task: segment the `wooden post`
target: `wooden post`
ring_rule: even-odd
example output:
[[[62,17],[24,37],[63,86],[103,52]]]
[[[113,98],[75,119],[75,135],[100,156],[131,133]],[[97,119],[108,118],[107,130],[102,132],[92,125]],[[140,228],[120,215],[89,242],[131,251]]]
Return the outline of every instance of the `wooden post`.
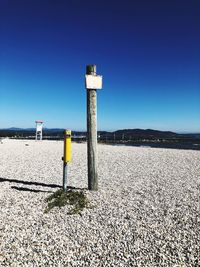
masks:
[[[97,100],[96,89],[89,89],[91,90],[87,90],[87,148],[88,168],[88,189],[91,190],[98,190],[98,182],[97,161],[97,106],[96,104]],[[96,65],[87,65],[86,70],[86,74],[91,75],[96,75]]]

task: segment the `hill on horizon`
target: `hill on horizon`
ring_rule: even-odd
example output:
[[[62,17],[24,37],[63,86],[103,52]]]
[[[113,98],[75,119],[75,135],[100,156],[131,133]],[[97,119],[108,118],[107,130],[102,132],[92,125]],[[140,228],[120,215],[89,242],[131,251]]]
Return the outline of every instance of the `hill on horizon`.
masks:
[[[163,131],[151,129],[141,129],[138,128],[134,129],[122,129],[114,131],[98,131],[98,135],[109,138],[111,137],[118,138],[122,138],[128,137],[132,139],[135,138],[149,138],[153,139],[160,138],[174,138],[194,136],[199,138],[200,134],[198,133],[195,134],[191,133],[185,134],[176,133],[171,131]],[[0,136],[4,137],[9,136],[7,137],[20,136],[26,136],[35,135],[35,128],[27,128],[9,127],[11,128],[0,129]],[[43,128],[43,136],[62,136],[63,134],[64,128]],[[82,135],[86,135],[88,133],[85,131],[73,131],[72,129],[72,134],[78,136]]]

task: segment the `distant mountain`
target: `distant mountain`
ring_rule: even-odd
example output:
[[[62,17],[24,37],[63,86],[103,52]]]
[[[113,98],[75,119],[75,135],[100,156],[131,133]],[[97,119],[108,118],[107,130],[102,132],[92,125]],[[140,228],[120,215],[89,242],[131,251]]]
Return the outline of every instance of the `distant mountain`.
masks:
[[[178,134],[174,132],[168,131],[162,131],[150,129],[122,129],[113,132],[103,131],[98,131],[98,136],[103,139],[117,139],[115,140],[125,139],[123,140],[129,139],[133,140],[134,139],[159,139],[188,138],[200,138],[200,134],[197,133],[193,134]],[[9,136],[7,137],[16,136],[26,137],[29,136],[34,136],[35,134],[35,128],[28,128],[24,129],[22,128],[12,127],[10,128],[4,129],[0,129],[0,136]],[[53,136],[62,137],[64,129],[60,128],[43,128],[43,136]],[[72,131],[73,136],[86,136],[87,133],[84,131]]]
[[[22,128],[12,127],[10,128],[6,128],[0,129],[1,132],[3,130],[8,131],[35,131],[36,128]],[[59,128],[43,128],[43,131],[49,131],[53,132],[58,131],[62,131],[65,129]]]
[[[12,128],[8,128],[0,129],[1,130],[15,131],[25,130],[25,129],[14,127],[10,127]]]
[[[173,132],[167,131],[162,131],[149,129],[143,130],[145,129],[124,129],[122,130],[118,130],[114,132],[117,135],[129,135],[135,137],[141,137],[146,138],[144,137],[159,138],[170,138],[177,137],[178,134]]]

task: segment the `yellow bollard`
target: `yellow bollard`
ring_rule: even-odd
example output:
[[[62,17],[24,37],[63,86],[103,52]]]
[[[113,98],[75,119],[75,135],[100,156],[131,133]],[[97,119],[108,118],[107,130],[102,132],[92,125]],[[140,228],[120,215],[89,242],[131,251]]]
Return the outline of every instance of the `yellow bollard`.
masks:
[[[64,163],[67,163],[71,161],[71,130],[65,130],[64,133]]]
[[[63,189],[66,193],[67,189],[67,166],[68,164],[71,160],[71,130],[65,130],[64,133],[64,148],[63,165]]]

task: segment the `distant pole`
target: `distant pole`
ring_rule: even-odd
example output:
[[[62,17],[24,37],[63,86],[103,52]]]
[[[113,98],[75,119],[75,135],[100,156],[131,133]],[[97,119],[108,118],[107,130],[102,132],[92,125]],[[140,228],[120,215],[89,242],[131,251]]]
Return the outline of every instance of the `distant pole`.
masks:
[[[96,75],[96,65],[87,65],[86,68],[86,78],[87,100],[87,149],[88,171],[88,189],[91,190],[98,190],[98,181],[97,160],[97,96],[96,89],[101,89],[102,83],[102,77]]]

